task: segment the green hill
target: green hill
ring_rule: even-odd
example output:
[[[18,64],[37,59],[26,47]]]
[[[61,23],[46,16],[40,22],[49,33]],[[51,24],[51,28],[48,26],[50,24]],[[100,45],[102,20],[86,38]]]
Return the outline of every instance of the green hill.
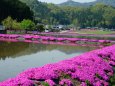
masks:
[[[76,2],[72,0],[69,0],[65,2],[57,5],[62,6],[81,6],[85,7],[97,4],[98,3],[102,3],[107,5],[114,6],[115,8],[115,0],[97,0],[93,2],[86,3],[82,3]]]
[[[34,18],[38,20],[39,21],[43,21],[40,19],[46,19],[47,18],[46,14],[47,16],[49,12],[49,10],[45,3],[43,3],[37,0],[19,0],[27,4],[34,13]]]
[[[92,27],[109,28],[115,28],[115,23],[114,25],[115,19],[115,8],[111,6],[106,5],[102,3],[99,2],[102,2],[102,0],[98,0],[94,2],[86,3],[87,4],[83,3],[79,3],[82,5],[79,5],[80,7],[72,6],[74,7],[66,6],[58,6],[54,4],[43,3],[38,1],[39,0],[20,0],[23,2],[27,4],[31,9],[34,13],[34,17],[37,23],[42,23],[48,25],[60,25],[58,24],[65,25],[69,25],[77,27],[84,27],[82,28],[88,27]],[[75,6],[75,3],[80,4],[71,0],[68,0],[68,1],[71,6],[73,2]],[[103,0],[103,2],[107,3],[109,4],[110,2]],[[82,6],[89,6],[87,7],[81,7]],[[109,0],[112,1],[114,0]]]

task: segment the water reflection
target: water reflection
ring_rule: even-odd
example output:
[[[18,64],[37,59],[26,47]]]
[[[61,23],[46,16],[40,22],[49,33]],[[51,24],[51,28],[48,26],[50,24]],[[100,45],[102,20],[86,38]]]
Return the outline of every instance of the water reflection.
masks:
[[[0,81],[2,81],[9,78],[14,77],[19,73],[29,68],[35,67],[39,67],[44,65],[47,64],[56,62],[73,57],[81,54],[88,51],[96,49],[98,47],[80,46],[58,45],[54,44],[56,45],[44,44],[32,43],[16,42],[0,42]]]
[[[26,55],[34,54],[38,52],[45,51],[59,50],[60,51],[67,54],[70,54],[78,52],[84,52],[89,51],[93,49],[95,49],[98,47],[94,47],[92,48],[88,46],[74,46],[60,45],[54,45],[46,44],[48,45],[44,44],[39,44],[31,43],[17,42],[0,42],[0,59],[5,60],[7,58],[14,58]]]
[[[13,43],[9,42],[0,42],[0,58],[4,60],[6,59],[4,58],[9,58],[10,57],[14,58],[17,57],[18,54],[24,51],[29,48],[29,43],[18,43],[20,42],[15,43],[11,42]]]

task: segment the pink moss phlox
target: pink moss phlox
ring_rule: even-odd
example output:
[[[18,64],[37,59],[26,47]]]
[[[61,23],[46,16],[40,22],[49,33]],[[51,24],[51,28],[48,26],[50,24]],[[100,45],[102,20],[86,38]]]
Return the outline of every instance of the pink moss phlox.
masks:
[[[109,83],[108,82],[110,78],[110,76],[113,76],[113,66],[115,66],[115,45],[111,45],[113,46],[106,47],[102,49],[92,51],[76,57],[66,60],[53,64],[48,64],[42,67],[37,68],[33,68],[25,71],[19,74],[16,78],[10,79],[6,81],[0,83],[0,86],[19,86],[20,83],[20,86],[30,86],[34,85],[34,80],[36,81],[40,81],[40,80],[48,82],[52,86],[55,84],[52,80],[59,79],[59,77],[62,77],[61,74],[68,74],[69,76],[69,78],[76,79],[80,82],[81,82],[81,86],[85,86],[87,85],[86,81],[93,86],[102,86],[100,85],[104,84],[104,86],[108,86]],[[58,83],[63,86],[64,83],[68,85],[68,86],[72,86],[69,84],[73,83],[68,79],[63,79]]]
[[[82,82],[80,86],[86,86],[88,85],[84,82]]]
[[[55,82],[49,79],[44,81],[46,82],[51,86],[55,86],[56,85]]]
[[[72,80],[66,79],[62,79],[59,83],[59,85],[64,86],[64,85],[69,86],[73,86],[72,82],[70,81]]]

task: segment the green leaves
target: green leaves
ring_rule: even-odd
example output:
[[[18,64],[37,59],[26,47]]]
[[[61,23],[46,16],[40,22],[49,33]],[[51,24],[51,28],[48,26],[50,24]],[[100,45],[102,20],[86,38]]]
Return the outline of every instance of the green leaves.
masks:
[[[24,19],[32,19],[33,15],[32,11],[30,11],[30,9],[26,4],[21,2],[18,0],[0,0],[0,23],[2,21],[9,16],[13,17],[11,18],[18,20],[16,21],[20,21]]]
[[[38,24],[37,26],[36,24],[36,29],[40,32],[46,31],[45,30],[45,29],[43,25]]]
[[[42,85],[45,86],[49,86],[49,84],[45,82],[42,82]]]
[[[16,30],[17,30],[21,29],[20,22],[18,22],[15,20],[13,20],[12,28]]]
[[[86,86],[90,86],[90,82],[91,81],[87,80],[84,82],[88,85]]]
[[[35,22],[38,23],[48,25],[56,25],[60,24],[65,25],[73,25],[75,27],[84,27],[82,28],[91,27],[109,28],[115,28],[115,23],[114,25],[115,19],[115,8],[110,6],[99,3],[97,4],[86,8],[82,7],[75,7],[61,6],[57,6],[53,4],[49,4],[40,2],[37,0],[13,0],[15,1],[9,0],[0,0],[0,20],[4,19],[5,18],[9,15],[11,15],[12,18],[17,20],[18,21],[24,21],[22,22],[21,23],[21,27],[22,29],[26,29],[33,30],[35,25],[33,22],[29,21],[27,20],[30,19],[34,18]],[[8,28],[12,28],[12,25],[10,23],[12,22],[10,18],[2,24],[5,24],[7,29]],[[12,23],[14,23],[13,27],[16,28],[20,26],[20,24],[15,21]],[[5,23],[9,21],[10,21],[6,26],[6,24]],[[28,21],[22,20],[24,19],[28,19],[26,20]],[[27,4],[28,6],[25,5]],[[33,12],[31,12],[32,10]],[[2,14],[3,12],[3,16]],[[31,11],[30,10],[31,8]],[[33,14],[34,13],[34,16]]]
[[[115,86],[115,73],[110,79],[110,86]]]
[[[24,29],[31,30],[35,29],[35,23],[28,19],[26,20],[25,18],[21,23],[21,28]]]
[[[2,23],[5,27],[7,29],[12,29],[13,24],[13,20],[9,15],[7,18],[2,21]]]
[[[9,17],[3,20],[2,23],[5,27],[7,29],[11,29],[18,30],[22,29],[25,30],[26,29],[31,30],[35,29],[35,23],[32,21],[28,19],[26,20],[25,18],[22,22],[21,20],[21,24],[20,22],[17,22],[17,20],[13,20],[9,15]]]

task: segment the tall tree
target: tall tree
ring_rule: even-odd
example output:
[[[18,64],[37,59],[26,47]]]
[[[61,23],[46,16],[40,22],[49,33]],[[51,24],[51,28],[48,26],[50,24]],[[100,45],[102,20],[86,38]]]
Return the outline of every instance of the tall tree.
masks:
[[[9,16],[10,16],[14,19],[18,19],[16,20],[20,21],[24,19],[32,19],[33,18],[33,14],[31,10],[30,12],[30,9],[26,4],[21,2],[18,0],[0,0],[0,22],[4,19],[8,17]]]

